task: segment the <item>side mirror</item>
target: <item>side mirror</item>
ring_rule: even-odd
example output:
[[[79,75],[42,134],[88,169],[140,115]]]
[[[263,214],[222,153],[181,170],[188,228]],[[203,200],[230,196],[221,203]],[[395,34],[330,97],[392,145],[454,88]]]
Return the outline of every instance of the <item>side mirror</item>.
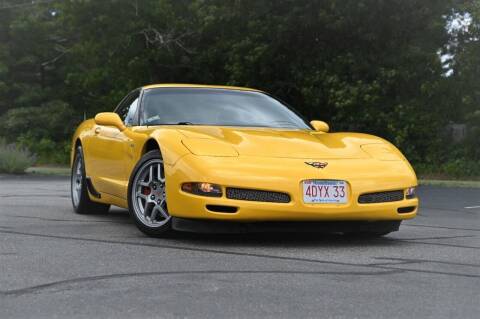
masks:
[[[95,117],[95,122],[97,125],[112,126],[116,127],[121,131],[125,130],[127,128],[126,127],[121,119],[118,114],[111,112],[104,112],[102,113],[98,113]]]
[[[314,120],[310,122],[310,123],[316,131],[323,132],[325,133],[329,132],[329,126],[326,122]]]

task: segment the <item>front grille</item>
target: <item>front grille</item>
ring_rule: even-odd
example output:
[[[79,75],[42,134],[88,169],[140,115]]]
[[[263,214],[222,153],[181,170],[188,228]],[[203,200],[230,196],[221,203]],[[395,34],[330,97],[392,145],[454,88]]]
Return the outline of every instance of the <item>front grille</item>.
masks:
[[[358,202],[362,204],[376,203],[389,202],[400,201],[404,199],[404,194],[403,190],[397,190],[393,191],[390,191],[371,193],[359,195]]]
[[[227,187],[226,192],[226,197],[230,199],[251,201],[264,202],[289,203],[291,199],[289,195],[285,193],[269,191],[257,190],[250,189],[236,188]]]

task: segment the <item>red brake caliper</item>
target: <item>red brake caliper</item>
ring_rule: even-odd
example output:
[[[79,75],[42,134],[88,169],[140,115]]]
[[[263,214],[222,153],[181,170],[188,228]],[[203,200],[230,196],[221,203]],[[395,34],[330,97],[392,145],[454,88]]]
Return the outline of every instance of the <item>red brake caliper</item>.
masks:
[[[149,195],[151,193],[151,189],[148,187],[144,186],[143,188],[142,186],[142,194],[147,195]]]

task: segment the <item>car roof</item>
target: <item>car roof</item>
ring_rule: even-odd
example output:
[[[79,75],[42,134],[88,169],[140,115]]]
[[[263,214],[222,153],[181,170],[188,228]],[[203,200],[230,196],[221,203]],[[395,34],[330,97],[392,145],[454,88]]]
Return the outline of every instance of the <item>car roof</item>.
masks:
[[[247,91],[263,92],[262,91],[255,89],[250,88],[233,86],[211,85],[189,84],[165,83],[167,84],[154,84],[143,86],[142,89],[164,88],[202,88],[223,89]]]

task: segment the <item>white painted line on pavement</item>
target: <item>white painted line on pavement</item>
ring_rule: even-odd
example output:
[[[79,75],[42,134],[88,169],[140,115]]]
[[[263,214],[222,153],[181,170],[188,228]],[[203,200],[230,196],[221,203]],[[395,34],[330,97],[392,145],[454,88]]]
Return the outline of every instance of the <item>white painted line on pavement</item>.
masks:
[[[466,209],[471,209],[480,208],[480,206],[471,206],[467,207],[463,207]]]

